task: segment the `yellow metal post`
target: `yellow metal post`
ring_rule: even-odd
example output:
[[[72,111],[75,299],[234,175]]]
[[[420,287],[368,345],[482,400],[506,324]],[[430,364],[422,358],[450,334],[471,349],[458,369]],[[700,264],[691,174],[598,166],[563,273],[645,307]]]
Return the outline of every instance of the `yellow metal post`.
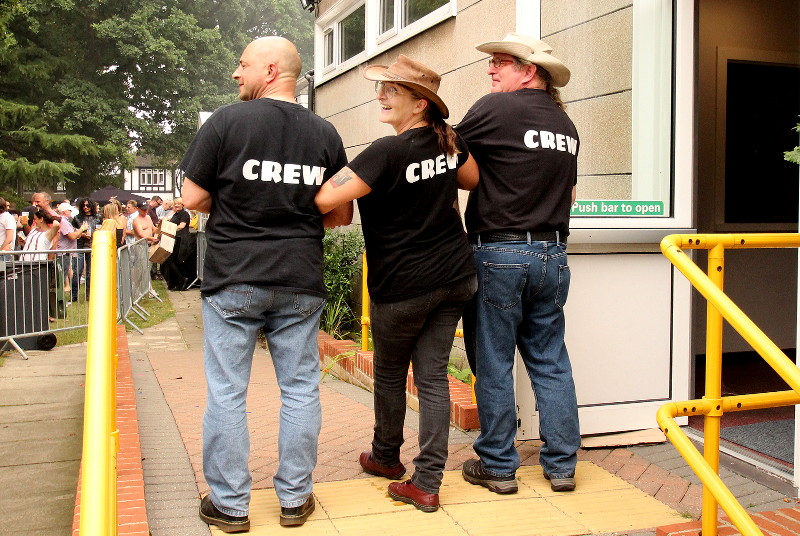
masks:
[[[719,450],[722,409],[721,404],[722,333],[723,319],[721,314],[712,303],[707,302],[707,323],[705,397],[710,405],[710,412],[704,416],[704,458],[715,473],[719,473]],[[704,484],[702,508],[702,532],[704,536],[717,536],[717,521],[718,503],[708,486]],[[724,278],[724,246],[718,243],[708,252],[708,277],[718,289],[723,290]]]
[[[361,348],[364,352],[369,349],[369,294],[367,284],[367,265],[366,254],[365,251],[362,255],[362,291],[361,295],[362,305],[361,319],[362,329],[362,337]]]
[[[113,433],[115,429],[115,409],[116,401],[111,399],[114,393],[115,375],[114,351],[116,346],[116,336],[114,329],[116,318],[116,302],[108,298],[115,296],[116,266],[116,253],[115,234],[108,231],[97,231],[93,236],[91,282],[88,327],[88,340],[86,366],[84,423],[81,483],[81,499],[79,532],[81,536],[113,536],[117,534],[116,506],[116,478],[115,451],[118,447]]]

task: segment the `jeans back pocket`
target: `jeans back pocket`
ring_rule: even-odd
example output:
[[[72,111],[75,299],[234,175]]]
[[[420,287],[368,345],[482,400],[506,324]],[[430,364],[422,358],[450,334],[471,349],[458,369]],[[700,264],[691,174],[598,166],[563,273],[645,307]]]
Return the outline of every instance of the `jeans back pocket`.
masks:
[[[529,264],[499,264],[484,262],[481,275],[483,283],[482,296],[484,302],[500,309],[509,309],[520,302],[527,279]]]

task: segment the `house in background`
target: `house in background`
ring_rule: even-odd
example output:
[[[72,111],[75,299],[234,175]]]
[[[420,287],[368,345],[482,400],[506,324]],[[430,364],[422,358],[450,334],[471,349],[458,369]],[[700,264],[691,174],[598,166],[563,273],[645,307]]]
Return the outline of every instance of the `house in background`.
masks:
[[[128,170],[123,170],[122,174],[124,179],[123,190],[148,198],[158,195],[163,199],[171,199],[179,196],[184,174],[178,169],[154,167],[152,156],[136,156],[135,160],[135,168]]]
[[[475,100],[490,91],[486,54],[476,51],[475,44],[496,40],[513,31],[537,36],[547,42],[573,73],[561,95],[580,135],[578,200],[573,207],[569,245],[572,285],[567,306],[567,342],[573,362],[583,434],[654,428],[656,408],[669,401],[699,397],[705,334],[705,302],[659,252],[661,238],[673,233],[797,232],[798,169],[782,160],[782,152],[797,145],[797,134],[792,131],[800,112],[800,17],[797,0],[569,0],[320,0],[315,21],[315,111],[338,129],[350,159],[375,139],[395,132],[379,121],[373,86],[360,75],[366,65],[393,63],[400,53],[425,63],[443,76],[440,93],[450,109],[450,123],[457,124]],[[793,250],[732,251],[726,257],[726,291],[781,348],[794,353],[797,337],[797,253]],[[526,374],[518,375],[519,438],[536,438],[539,424]],[[726,325],[724,349],[728,363],[750,348],[743,339]],[[769,468],[798,486],[798,477],[783,467]],[[699,265],[705,267],[705,254],[696,254]],[[800,449],[795,449],[795,467],[800,461]]]

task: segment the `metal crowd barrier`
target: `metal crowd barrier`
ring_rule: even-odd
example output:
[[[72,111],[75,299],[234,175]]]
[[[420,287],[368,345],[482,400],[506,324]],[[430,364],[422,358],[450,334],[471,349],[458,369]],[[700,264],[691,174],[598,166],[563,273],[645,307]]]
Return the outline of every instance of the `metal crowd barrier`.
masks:
[[[91,255],[91,249],[10,251],[0,253],[0,351],[12,347],[25,359],[29,358],[24,350],[51,350],[56,344],[56,332],[88,327],[88,291],[82,274],[73,277],[72,273],[80,269],[85,272],[88,262],[77,262],[78,257]],[[118,320],[126,322],[142,334],[141,330],[131,319],[132,312],[144,320],[150,316],[140,303],[147,296],[162,300],[151,287],[149,252],[147,241],[143,239],[117,249],[117,290]]]
[[[203,269],[207,244],[205,228],[209,215],[204,213],[198,213],[198,224],[196,240],[196,256],[197,254],[196,279],[188,286],[191,287],[203,280]]]
[[[162,301],[157,293],[152,289],[150,274],[149,247],[146,239],[141,239],[131,244],[120,247],[117,251],[117,279],[118,311],[119,319],[126,322],[134,328],[137,332],[142,333],[141,329],[130,319],[131,313],[136,313],[143,321],[149,317],[149,313],[140,305],[140,301],[148,295]]]
[[[78,256],[91,254],[89,249],[72,249],[68,250],[25,251],[5,251],[0,254],[0,351],[6,349],[9,345],[19,352],[24,359],[28,359],[24,350],[50,350],[56,343],[55,333],[88,326],[87,291],[80,275],[71,278],[72,271],[84,265],[75,261]],[[78,289],[72,288],[77,283]]]

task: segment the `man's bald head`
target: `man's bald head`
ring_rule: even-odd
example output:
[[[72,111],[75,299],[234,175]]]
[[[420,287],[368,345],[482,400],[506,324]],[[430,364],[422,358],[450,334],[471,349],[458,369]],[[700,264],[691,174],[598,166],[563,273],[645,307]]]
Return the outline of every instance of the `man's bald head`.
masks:
[[[296,81],[300,74],[302,63],[296,48],[290,41],[282,37],[273,36],[259,38],[253,41],[245,48],[240,59],[239,66],[232,76],[240,86],[240,100],[251,100],[257,98],[267,97],[293,101]]]
[[[255,40],[248,46],[253,46],[257,54],[261,55],[265,60],[275,63],[279,66],[281,72],[295,80],[300,76],[302,65],[301,59],[295,45],[290,41],[282,37],[276,36],[267,36]]]

